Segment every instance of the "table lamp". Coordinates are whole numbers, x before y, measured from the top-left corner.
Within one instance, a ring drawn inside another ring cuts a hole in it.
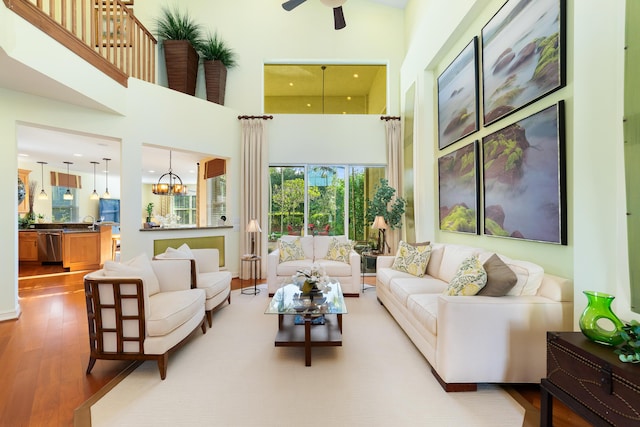
[[[385,234],[388,227],[383,216],[376,216],[373,223],[372,228],[377,229],[379,233],[378,240],[378,246],[380,253],[385,254],[387,246],[386,241],[386,236]]]
[[[251,233],[251,255],[255,257],[255,234],[262,231],[257,220],[252,218],[247,226],[246,231],[247,233]]]

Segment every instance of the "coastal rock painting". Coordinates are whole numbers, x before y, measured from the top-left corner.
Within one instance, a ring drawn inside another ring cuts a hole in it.
[[[477,162],[477,140],[449,154],[438,159],[439,191],[439,215],[440,229],[448,231],[478,234],[478,185]]]
[[[483,138],[484,228],[485,235],[490,235],[561,244],[566,244],[564,143],[563,138],[563,103],[561,102]]]
[[[509,0],[482,30],[483,82],[483,115],[485,126],[523,107],[565,85],[563,57],[564,53],[564,20],[565,0]]]
[[[443,148],[478,130],[478,77],[477,54],[477,38],[475,37],[438,78],[438,117],[439,149]]]

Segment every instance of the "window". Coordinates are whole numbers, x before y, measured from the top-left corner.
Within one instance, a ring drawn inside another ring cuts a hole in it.
[[[196,224],[197,200],[196,195],[173,195],[173,214],[177,216],[176,220],[177,224],[188,225],[192,225]]]
[[[221,175],[206,180],[207,184],[207,198],[208,202],[207,209],[207,224],[214,226],[223,223],[222,216],[226,217],[226,175]]]
[[[73,188],[57,186],[52,186],[52,222],[78,222],[79,220],[77,189]],[[63,197],[68,188],[73,196],[73,200],[64,200]]]
[[[264,64],[264,112],[274,114],[386,114],[387,73],[385,65],[335,65],[313,64]]]
[[[366,220],[366,200],[371,199],[376,185],[384,177],[385,167],[333,165],[300,165],[296,166],[270,166],[270,186],[269,241],[273,243],[282,235],[346,235],[351,239],[364,244],[368,241],[372,232]]]

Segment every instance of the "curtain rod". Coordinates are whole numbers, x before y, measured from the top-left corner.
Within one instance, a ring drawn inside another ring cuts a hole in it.
[[[389,121],[390,120],[399,120],[402,118],[399,116],[381,116],[380,119],[381,120]]]
[[[245,119],[262,119],[264,120],[273,119],[273,116],[271,115],[267,116],[267,115],[258,116],[240,115],[242,116],[238,116],[239,121],[240,120]]]

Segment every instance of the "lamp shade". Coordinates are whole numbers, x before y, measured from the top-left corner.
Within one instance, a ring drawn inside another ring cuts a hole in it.
[[[376,216],[373,223],[372,228],[386,230],[388,227],[383,216]]]
[[[247,224],[246,232],[253,233],[257,232],[261,232],[261,229],[257,220],[255,219],[251,219],[248,225]]]

